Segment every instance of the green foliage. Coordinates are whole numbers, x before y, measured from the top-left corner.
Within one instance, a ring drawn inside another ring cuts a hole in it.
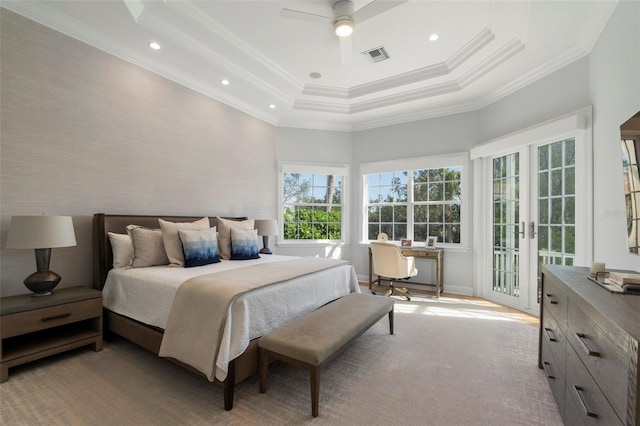
[[[342,237],[341,232],[342,214],[341,207],[329,209],[324,206],[296,206],[285,209],[284,218],[284,238],[288,240],[311,240],[315,239],[328,240],[340,240]]]

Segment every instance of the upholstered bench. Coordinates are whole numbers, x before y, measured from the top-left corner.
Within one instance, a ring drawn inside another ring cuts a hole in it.
[[[343,348],[366,331],[387,313],[389,318],[390,334],[393,334],[393,315],[394,301],[390,298],[359,293],[351,293],[290,322],[267,334],[259,339],[259,359],[260,393],[266,392],[267,371],[270,358],[277,359],[309,370],[312,406],[312,416],[318,417],[319,385],[319,375],[321,365],[335,356]]]

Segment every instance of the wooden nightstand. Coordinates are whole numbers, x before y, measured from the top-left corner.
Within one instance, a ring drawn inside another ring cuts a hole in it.
[[[51,296],[33,297],[29,294],[0,298],[0,382],[7,381],[9,368],[85,345],[93,345],[94,351],[101,351],[103,346],[102,325],[102,296],[100,291],[86,287],[56,289]]]

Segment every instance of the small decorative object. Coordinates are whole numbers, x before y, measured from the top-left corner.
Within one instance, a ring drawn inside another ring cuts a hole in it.
[[[437,241],[437,237],[433,236],[429,236],[428,238],[427,236],[426,242],[425,244],[426,248],[435,248],[435,245]]]
[[[73,224],[71,216],[15,216],[11,218],[6,247],[20,249],[35,249],[37,272],[30,275],[24,280],[25,286],[35,294],[31,296],[43,296],[50,295],[61,279],[60,275],[49,270],[51,248],[75,246],[76,242]]]
[[[404,247],[411,247],[412,243],[412,240],[408,239],[402,239],[401,242],[401,246]]]
[[[263,237],[263,248],[258,252],[261,254],[272,254],[272,252],[268,246],[268,242],[269,236],[278,236],[278,230],[277,221],[273,219],[264,219],[262,220],[255,220],[254,226],[257,231],[257,235]]]
[[[388,241],[388,235],[386,233],[382,232],[378,234],[377,239],[379,241],[384,242]]]
[[[601,262],[592,262],[590,268],[590,275],[595,278],[596,278],[598,274],[601,274],[605,272],[605,263]]]

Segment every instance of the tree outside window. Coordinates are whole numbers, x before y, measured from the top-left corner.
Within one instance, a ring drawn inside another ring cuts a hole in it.
[[[284,172],[283,177],[283,207],[284,240],[342,240],[343,184],[343,176],[328,174],[309,174]]]
[[[366,227],[368,240],[375,240],[380,232],[386,233],[391,241],[399,241],[403,239],[411,239],[415,241],[425,241],[428,236],[438,237],[438,242],[461,244],[461,167],[421,169],[369,174],[365,175],[368,193]]]

